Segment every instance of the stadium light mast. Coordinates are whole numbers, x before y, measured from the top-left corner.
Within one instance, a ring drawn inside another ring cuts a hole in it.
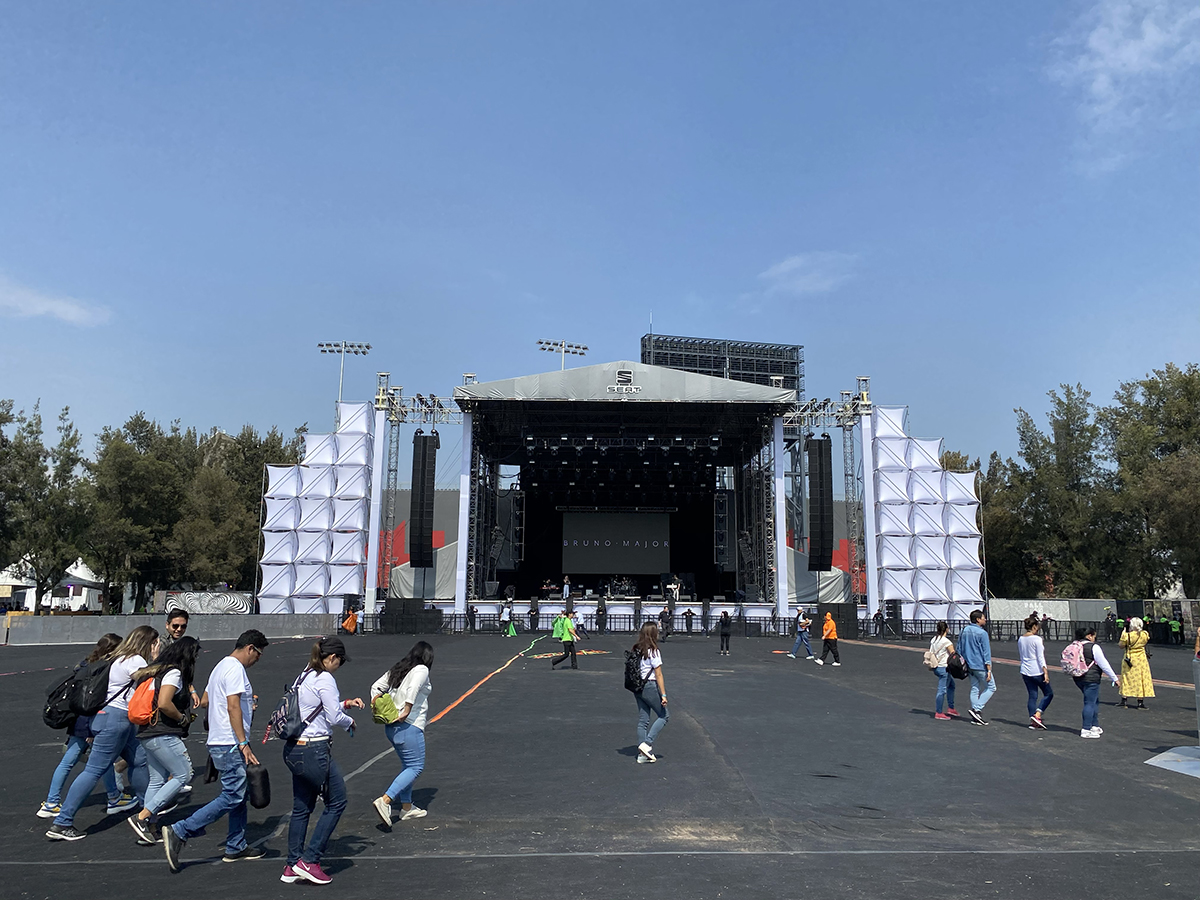
[[[571,343],[564,340],[538,340],[537,345],[542,351],[559,353],[561,358],[560,371],[565,370],[565,355],[585,356],[588,349],[586,345]]]
[[[335,427],[341,423],[337,421],[340,416],[340,403],[342,402],[345,358],[347,354],[367,356],[372,347],[370,343],[342,341],[333,342],[318,342],[317,346],[321,354],[336,354],[340,356],[340,364],[338,402],[339,405],[335,414]]]

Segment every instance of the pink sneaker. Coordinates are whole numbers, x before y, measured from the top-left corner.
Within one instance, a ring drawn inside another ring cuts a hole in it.
[[[332,880],[330,876],[324,872],[318,863],[311,863],[301,860],[292,867],[295,874],[308,881],[315,884],[321,885],[330,883]]]
[[[959,715],[955,709],[947,709],[946,713],[949,717],[958,719]]]
[[[280,881],[287,884],[295,883],[301,880],[301,876],[294,870],[292,866],[288,865],[285,868],[281,876]]]
[[[941,713],[935,713],[934,719],[939,720],[951,720],[952,717],[949,715]]]

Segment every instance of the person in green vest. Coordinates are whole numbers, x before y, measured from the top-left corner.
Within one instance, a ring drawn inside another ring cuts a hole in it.
[[[1182,624],[1177,615],[1169,621],[1169,625],[1172,643],[1181,645],[1183,643]]]
[[[563,612],[559,636],[563,644],[563,654],[552,660],[552,669],[556,668],[557,664],[566,660],[569,656],[571,660],[571,669],[578,669],[575,645],[577,636],[572,617],[573,613]]]
[[[1125,630],[1126,620],[1123,615],[1117,618],[1117,629],[1119,633],[1124,632]]]

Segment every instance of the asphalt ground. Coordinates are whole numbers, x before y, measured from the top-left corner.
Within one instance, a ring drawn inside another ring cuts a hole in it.
[[[413,797],[430,815],[384,829],[370,805],[399,769],[381,728],[360,711],[357,735],[336,738],[334,753],[348,779],[349,804],[323,861],[334,880],[322,893],[353,898],[792,897],[801,894],[844,897],[1200,897],[1200,781],[1142,764],[1161,750],[1196,742],[1193,691],[1162,686],[1148,711],[1115,709],[1116,691],[1103,686],[1100,741],[1079,738],[1080,693],[1065,675],[1052,676],[1056,695],[1042,733],[1027,729],[1026,694],[1015,666],[997,666],[998,691],[987,708],[988,727],[932,720],[935,679],[922,665],[918,646],[842,642],[841,668],[785,658],[790,641],[734,638],[731,657],[718,656],[716,638],[676,635],[663,646],[671,719],[656,743],[657,765],[635,764],[636,703],[622,686],[623,652],[631,636],[601,636],[581,643],[580,670],[553,670],[542,655],[558,648],[547,636],[506,666],[532,639],[430,636],[436,650],[431,711],[451,710],[427,728],[427,762]],[[34,816],[58,759],[61,734],[44,728],[39,715],[46,684],[81,655],[79,647],[2,647],[0,656],[0,764],[7,776],[0,791],[0,872],[6,897],[281,897],[318,888],[279,883],[292,791],[278,742],[255,748],[272,773],[273,804],[250,814],[249,839],[268,848],[267,860],[222,864],[223,822],[186,845],[183,872],[171,875],[160,848],[140,848],[120,816],[105,816],[101,788],[75,819],[89,838],[69,845],[44,838],[47,822]],[[360,696],[417,638],[365,635],[346,640],[352,661],[337,674],[344,697]],[[308,641],[274,643],[250,675],[262,702],[253,734],[260,738],[270,706],[307,660]],[[1190,650],[1157,647],[1152,662],[1156,677],[1190,684]],[[198,779],[185,815],[218,792]],[[228,647],[209,647],[202,660],[197,687]],[[201,728],[189,744],[198,769],[205,760]],[[997,644],[995,655],[1015,655],[1015,645]]]

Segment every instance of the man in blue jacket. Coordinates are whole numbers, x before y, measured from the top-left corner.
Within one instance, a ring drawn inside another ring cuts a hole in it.
[[[970,624],[963,629],[959,638],[958,649],[969,669],[971,683],[969,716],[974,725],[988,725],[982,714],[982,710],[996,690],[992,669],[992,659],[990,649],[990,638],[982,626],[986,625],[986,617],[982,610],[975,610],[970,613]]]

